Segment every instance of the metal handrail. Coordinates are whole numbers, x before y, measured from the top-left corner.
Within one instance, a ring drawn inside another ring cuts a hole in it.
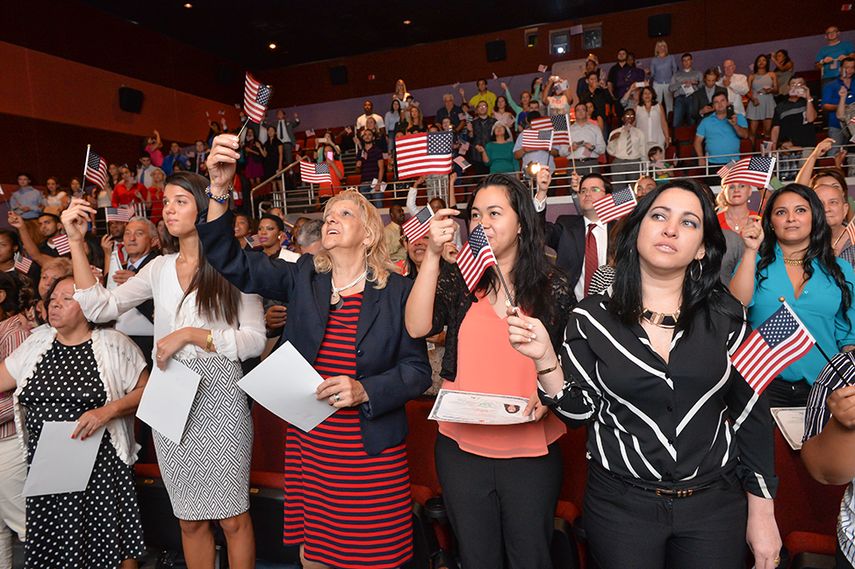
[[[682,178],[703,179],[716,176],[719,168],[731,160],[754,156],[769,155],[777,157],[773,175],[780,179],[785,175],[792,174],[794,178],[804,159],[803,152],[811,147],[785,150],[780,149],[766,153],[758,152],[705,156],[707,160],[715,160],[717,164],[702,166],[698,164],[698,157],[676,157],[669,161],[671,174],[667,178]],[[311,208],[314,204],[314,185],[304,185],[292,190],[284,190],[284,180],[282,190],[271,192],[274,205],[280,204],[286,212],[289,201],[294,206],[304,204]],[[404,200],[414,180],[386,182],[385,191],[370,194],[371,196],[384,200]],[[464,202],[472,188],[476,186],[485,175],[458,176],[455,185],[455,193],[460,203]],[[571,168],[569,163],[566,167],[558,168],[552,179],[551,189],[561,190],[570,188]],[[593,167],[607,179],[631,177],[631,172],[609,172],[610,163],[604,163]],[[653,172],[650,162],[645,159],[634,162],[621,162],[621,167],[637,166],[640,175],[649,175]],[[253,209],[255,214],[255,192],[278,177],[282,177],[285,171],[294,165],[293,163],[253,188],[251,193]],[[847,144],[834,147],[847,149],[850,161],[855,150],[855,144]],[[527,179],[524,170],[509,173]]]

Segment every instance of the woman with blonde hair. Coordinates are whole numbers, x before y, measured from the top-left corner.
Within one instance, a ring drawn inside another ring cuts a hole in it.
[[[722,189],[716,197],[717,216],[722,229],[739,232],[748,225],[752,218],[756,219],[758,215],[757,211],[750,210],[748,204],[752,193],[755,188],[749,185],[738,183],[722,184]]]
[[[666,114],[673,110],[673,94],[670,92],[669,87],[673,74],[678,70],[678,66],[673,56],[669,55],[668,43],[664,40],[660,40],[655,43],[654,54],[650,66],[650,78],[657,100],[661,102],[665,109]]]
[[[288,317],[280,342],[289,341],[325,380],[317,387],[316,398],[332,406],[336,412],[308,433],[289,426],[285,443],[285,544],[300,544],[303,568],[350,567],[397,568],[412,557],[411,505],[405,440],[407,421],[404,405],[431,386],[431,373],[423,340],[413,340],[404,329],[404,309],[413,281],[387,270],[388,256],[379,212],[356,190],[346,190],[328,200],[324,208],[321,253],[303,256],[295,263],[269,259],[264,253],[241,250],[233,235],[228,200],[239,154],[239,141],[235,135],[223,134],[215,138],[207,164],[211,178],[207,222],[197,227],[208,262],[237,288],[288,304]],[[341,539],[341,535],[364,534],[370,516],[371,540]]]

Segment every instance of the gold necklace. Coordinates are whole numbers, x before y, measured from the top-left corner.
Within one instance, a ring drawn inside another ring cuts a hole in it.
[[[790,258],[784,257],[783,259],[785,264],[787,265],[794,266],[800,266],[804,265],[806,259],[802,258]]]
[[[662,328],[671,329],[675,328],[679,318],[680,309],[673,313],[664,313],[654,312],[644,307],[641,317],[646,321],[655,326]]]

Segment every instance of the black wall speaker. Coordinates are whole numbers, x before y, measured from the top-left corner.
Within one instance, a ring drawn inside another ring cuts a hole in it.
[[[490,62],[502,61],[506,59],[506,44],[504,40],[494,40],[486,43],[486,51],[487,61]]]
[[[120,109],[127,112],[136,113],[141,113],[144,96],[142,91],[128,87],[119,87],[118,93]]]
[[[329,72],[330,80],[332,85],[343,85],[348,83],[348,74],[347,67],[343,65],[332,67],[329,68]]]
[[[671,14],[669,13],[648,16],[648,34],[650,38],[662,37],[670,35],[671,25]]]

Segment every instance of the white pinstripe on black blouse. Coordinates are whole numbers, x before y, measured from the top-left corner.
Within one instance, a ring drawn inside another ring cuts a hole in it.
[[[652,348],[641,325],[625,325],[607,311],[608,295],[585,298],[572,312],[563,348],[564,389],[554,397],[541,396],[570,425],[588,424],[587,448],[592,460],[616,475],[662,486],[690,486],[705,483],[734,468],[746,491],[770,499],[776,493],[772,423],[766,398],[758,397],[731,365],[729,356],[749,333],[748,325],[723,314],[701,310],[696,315],[690,332],[676,330],[667,364]],[[735,299],[726,297],[736,311],[742,310]]]

